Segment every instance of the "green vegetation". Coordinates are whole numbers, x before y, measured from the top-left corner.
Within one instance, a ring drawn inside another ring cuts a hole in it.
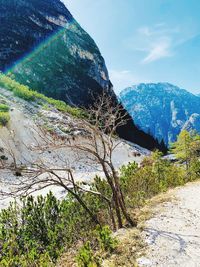
[[[9,122],[10,118],[9,111],[9,107],[5,104],[0,104],[0,126],[7,126],[5,125]]]
[[[9,107],[5,104],[0,104],[0,112],[8,112],[9,111]]]
[[[199,158],[200,152],[200,135],[199,135],[194,132],[189,133],[189,132],[185,130],[183,131],[182,131],[178,137],[177,142],[173,143],[171,148],[172,152],[173,153],[174,153],[178,160],[180,164],[185,164],[186,170],[186,178],[189,181],[196,180],[194,179],[199,178],[200,172],[200,162]]]
[[[91,244],[88,240],[79,250],[76,257],[76,261],[79,267],[100,267],[101,265],[102,259],[102,255],[106,255],[103,253],[110,253],[114,252],[118,245],[118,243],[117,239],[112,236],[112,232],[109,227],[110,226],[102,226],[104,227],[97,226],[96,230],[94,232],[94,236],[98,237],[97,238],[97,242],[96,244],[95,251]]]
[[[32,196],[28,197],[21,201],[20,206],[16,203],[11,203],[9,208],[1,211],[0,216],[0,266],[6,266],[10,267],[17,266],[53,266],[58,258],[64,250],[64,248],[69,248],[80,239],[87,240],[91,241],[96,248],[102,248],[103,251],[110,251],[115,248],[116,242],[111,236],[111,232],[108,227],[98,228],[92,223],[90,219],[79,204],[73,198],[69,197],[62,201],[56,199],[51,192],[45,197],[40,196],[34,200]],[[78,266],[89,266],[87,265],[82,265],[83,262],[88,261],[97,260],[98,256],[94,256],[95,252],[89,249],[90,245],[86,241],[86,243],[79,252],[78,261],[81,264]],[[98,211],[97,207],[94,202],[93,209]],[[88,203],[92,200],[88,199]]]
[[[0,112],[0,125],[2,126],[6,126],[6,125],[9,121],[10,120],[10,116],[8,112]]]
[[[70,251],[72,247],[77,253],[73,260],[81,267],[96,267],[101,266],[102,260],[112,254],[118,248],[118,241],[113,237],[111,229],[112,223],[110,215],[110,208],[105,199],[112,196],[110,188],[106,181],[96,177],[91,185],[89,190],[85,192],[81,191],[78,194],[90,210],[97,215],[100,225],[97,225],[85,211],[75,197],[70,194],[62,201],[57,200],[51,192],[45,197],[40,196],[36,199],[30,196],[22,200],[20,205],[16,203],[11,203],[9,208],[1,211],[0,216],[0,266],[10,267],[17,266],[23,267],[34,266],[54,266],[63,253]],[[180,135],[177,141],[173,144],[172,149],[176,158],[175,162],[163,157],[159,151],[155,151],[152,155],[145,158],[140,166],[135,163],[130,163],[126,166],[122,166],[120,173],[120,181],[121,189],[124,194],[124,199],[131,215],[134,213],[135,209],[143,206],[149,198],[161,192],[165,192],[169,188],[184,184],[189,181],[192,181],[200,177],[200,136],[196,134],[184,131]],[[102,198],[89,192],[90,191],[95,191],[96,188],[105,197]],[[81,243],[82,245],[76,246]]]
[[[97,226],[96,233],[97,238],[99,242],[101,250],[103,251],[107,251],[111,252],[114,251],[117,246],[117,240],[112,237],[112,232],[109,227],[110,226],[105,226],[102,228],[99,226]]]
[[[2,211],[0,217],[0,247],[2,248],[0,251],[0,266],[50,266],[49,264],[54,262],[62,252],[64,243],[69,246],[81,235],[81,231],[84,231],[84,225],[88,223],[88,219],[79,208],[76,203],[69,199],[61,202],[56,199],[50,192],[45,198],[40,196],[35,201],[32,196],[22,201],[22,206],[21,210],[16,203],[12,203],[8,209]],[[80,227],[82,224],[83,228]]]
[[[76,260],[77,263],[79,267],[96,267],[101,266],[100,263],[100,259],[97,257],[95,257],[94,253],[91,247],[91,245],[89,241],[87,241],[80,249],[77,255]]]
[[[145,158],[140,168],[136,163],[131,163],[121,168],[121,177],[122,189],[125,195],[125,199],[129,207],[134,208],[140,207],[145,204],[146,200],[161,192],[165,192],[168,188],[177,186],[185,184],[184,175],[184,170],[182,166],[178,166],[165,159],[162,158],[162,154],[156,150],[151,157]]]
[[[82,110],[78,108],[74,108],[66,104],[65,102],[51,98],[47,97],[44,95],[36,91],[32,90],[27,86],[21,84],[17,82],[10,77],[2,73],[0,73],[0,86],[9,90],[13,92],[15,96],[19,97],[27,101],[36,101],[40,104],[46,105],[45,104],[47,103],[53,106],[60,111],[69,113],[70,114],[75,117],[82,118],[86,117],[86,113]]]

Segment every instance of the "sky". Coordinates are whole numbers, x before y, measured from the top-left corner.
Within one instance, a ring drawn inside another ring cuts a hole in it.
[[[74,17],[96,42],[105,60],[114,88],[117,94],[123,89],[137,83],[148,82],[168,82],[195,93],[200,93],[200,0],[62,0],[66,5]]]

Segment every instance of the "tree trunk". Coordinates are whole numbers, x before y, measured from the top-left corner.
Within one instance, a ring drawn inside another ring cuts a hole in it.
[[[118,226],[119,229],[123,227],[122,218],[120,210],[120,207],[118,198],[116,192],[113,192],[113,197],[114,205],[116,213],[117,218]]]
[[[114,216],[112,204],[110,204],[109,207],[109,212],[112,224],[113,228],[114,231],[118,230],[117,229],[115,218]]]
[[[118,175],[115,170],[113,165],[111,163],[112,174],[113,172],[113,177],[115,182],[117,194],[117,197],[119,201],[119,203],[122,213],[127,221],[132,227],[136,227],[137,225],[137,221],[132,219],[130,215],[128,213],[125,202],[124,198],[120,185],[120,183]]]
[[[137,226],[137,222],[136,220],[131,218],[131,217],[127,211],[127,209],[124,204],[121,198],[120,197],[119,201],[122,212],[124,216],[127,221],[132,227],[136,227]]]
[[[113,197],[114,206],[117,218],[118,228],[122,228],[123,227],[122,218],[120,210],[119,199],[118,201],[117,192],[115,186],[113,182],[113,180],[110,176],[108,171],[105,165],[105,162],[100,160],[100,163],[102,167],[108,183],[109,184],[112,191]]]

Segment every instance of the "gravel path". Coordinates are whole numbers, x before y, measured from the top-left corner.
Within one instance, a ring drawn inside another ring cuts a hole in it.
[[[200,182],[196,182],[194,183],[190,183],[183,187],[172,190],[172,196],[176,198],[174,201],[162,203],[156,207],[156,215],[146,223],[146,228],[143,234],[148,245],[145,257],[139,259],[138,262],[139,266],[148,266],[173,267],[177,266],[184,267],[200,267]]]

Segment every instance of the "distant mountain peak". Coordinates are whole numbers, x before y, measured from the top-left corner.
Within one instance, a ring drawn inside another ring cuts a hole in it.
[[[157,92],[161,91],[162,92],[164,88],[165,93],[170,92],[168,93],[180,94],[178,93],[193,94],[184,89],[180,88],[177,86],[167,82],[159,82],[157,83],[140,83],[133,85],[130,87],[125,88],[120,94],[121,95],[125,93],[125,92],[134,91],[132,90],[139,92],[143,90],[155,91]]]
[[[183,128],[190,129],[200,130],[198,125],[199,121],[200,107],[200,98],[184,89],[178,87],[169,83],[160,83],[141,83],[125,89],[121,92],[119,97],[124,107],[128,110],[138,127],[146,132],[151,134],[161,142],[162,138],[167,145],[171,142],[175,141],[177,136]]]

